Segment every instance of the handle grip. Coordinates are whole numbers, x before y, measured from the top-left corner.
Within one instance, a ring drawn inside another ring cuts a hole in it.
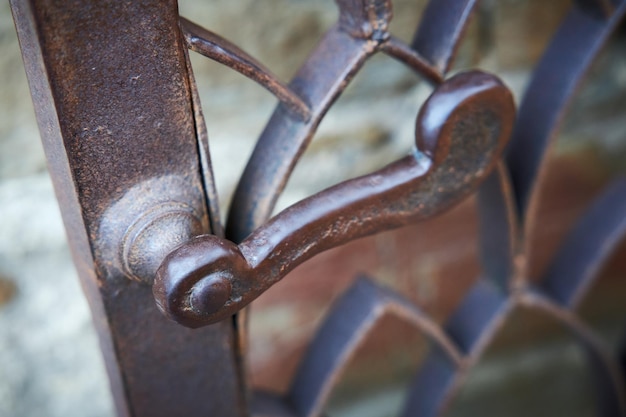
[[[157,271],[153,291],[158,306],[168,317],[187,327],[199,327],[225,319],[247,305],[302,262],[321,252],[355,239],[429,218],[452,207],[472,192],[489,174],[502,152],[511,133],[516,113],[512,94],[497,77],[480,71],[470,71],[453,76],[437,87],[421,108],[416,121],[416,150],[411,154],[371,174],[346,181],[303,200],[281,212],[238,244],[212,235],[199,236],[180,246],[167,256]]]

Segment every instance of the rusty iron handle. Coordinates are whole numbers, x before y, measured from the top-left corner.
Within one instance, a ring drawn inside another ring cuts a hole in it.
[[[452,77],[436,88],[421,108],[416,121],[416,150],[411,154],[371,174],[349,180],[327,189],[288,208],[257,229],[239,244],[211,235],[199,236],[180,246],[168,255],[158,269],[153,289],[158,306],[168,317],[185,326],[199,327],[225,319],[247,305],[298,265],[316,254],[354,239],[398,227],[431,217],[453,206],[473,191],[491,172],[510,136],[515,116],[515,106],[510,91],[497,77],[480,71],[470,71]]]

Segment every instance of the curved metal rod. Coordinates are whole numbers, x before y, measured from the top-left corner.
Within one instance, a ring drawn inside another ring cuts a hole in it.
[[[452,339],[463,354],[461,366],[453,368],[443,361],[439,352],[431,351],[425,362],[425,366],[421,368],[411,383],[402,415],[406,417],[434,417],[442,414],[449,406],[460,389],[472,366],[479,361],[483,353],[499,331],[503,326],[513,307],[512,299],[506,296],[490,283],[484,280],[479,280],[471,289],[446,324],[446,333]]]
[[[506,158],[515,192],[519,214],[523,222],[527,243],[532,240],[530,236],[534,229],[534,221],[538,198],[538,194],[544,175],[548,148],[555,139],[564,115],[573,96],[589,68],[608,39],[618,26],[626,13],[626,0],[622,0],[608,20],[600,19],[597,14],[582,9],[575,5],[571,8],[543,56],[534,73],[530,84],[520,106],[518,119]]]
[[[626,234],[626,179],[619,179],[610,184],[588,209],[566,238],[542,282],[543,287],[550,297],[568,308],[576,308],[593,282],[598,276],[602,266],[613,253]]]
[[[540,248],[532,247],[538,194],[542,181],[542,173],[550,143],[556,136],[562,117],[577,86],[600,49],[615,27],[617,22],[626,11],[626,1],[607,22],[600,11],[606,9],[603,0],[579,0],[562,23],[534,74],[530,85],[522,101],[512,140],[507,153],[507,170],[497,172],[481,186],[478,196],[481,225],[480,239],[482,259],[486,275],[502,288],[524,285],[527,280],[528,265],[523,262],[514,262],[516,254],[527,254]]]
[[[367,341],[369,336],[383,317],[391,316],[408,323],[427,336],[438,353],[438,363],[443,363],[446,367],[457,368],[461,366],[461,354],[440,327],[428,316],[411,303],[392,292],[384,289],[365,278],[359,278],[352,286],[335,304],[316,335],[299,367],[287,398],[299,417],[316,417],[321,414],[331,392],[356,351]]]
[[[239,242],[268,219],[282,190],[297,161],[312,138],[320,122],[330,107],[375,49],[375,45],[370,41],[353,37],[336,26],[329,31],[290,84],[290,88],[311,105],[311,116],[307,121],[294,119],[282,106],[277,107],[261,135],[247,164],[235,191],[229,213],[226,234],[229,239]]]
[[[599,384],[598,397],[599,415],[606,417],[624,415],[625,410],[624,395],[625,390],[624,381],[618,370],[619,368],[608,349],[597,335],[574,315],[571,311],[556,304],[541,294],[530,290],[524,289],[507,296],[485,281],[479,280],[446,325],[446,332],[464,354],[460,368],[452,368],[441,362],[436,351],[426,361],[426,365],[416,376],[411,385],[403,416],[433,417],[442,414],[458,393],[468,375],[515,310],[521,307],[541,312],[570,331],[583,349],[591,364],[590,369],[594,372]],[[432,369],[439,370],[434,380]]]
[[[404,42],[392,36],[390,36],[387,40],[380,45],[380,50],[389,56],[394,58],[408,66],[423,77],[432,84],[436,85],[441,84],[444,80],[444,75],[439,69],[435,67],[417,52]]]
[[[569,309],[557,304],[541,293],[534,291],[523,291],[516,300],[519,305],[533,309],[542,311],[562,324],[574,335],[583,348],[588,360],[590,370],[594,373],[596,384],[598,415],[605,417],[622,416],[626,415],[626,385],[618,362],[613,356],[610,348],[606,346],[604,342]]]
[[[437,71],[433,64],[440,55],[445,57],[446,65],[439,70],[447,69],[453,59],[464,28],[476,0],[431,0],[420,25],[432,29],[424,29],[419,37],[424,44],[435,45],[437,53],[433,55],[421,54],[412,55],[404,48],[400,48],[387,31],[391,13],[391,3],[387,0],[360,2],[349,0],[337,0],[340,10],[339,23],[329,31],[289,85],[290,89],[311,106],[311,118],[306,122],[295,120],[279,106],[260,137],[235,191],[229,213],[226,234],[229,239],[239,242],[268,219],[296,163],[310,142],[321,120],[331,106],[369,57],[381,49],[411,66],[431,82],[439,78]],[[426,62],[422,63],[418,57],[424,57]],[[433,32],[432,27],[439,27]]]
[[[516,255],[519,251],[520,235],[515,208],[515,199],[506,167],[502,161],[493,173],[480,187],[477,196],[480,233],[479,235],[481,263],[485,277],[503,291],[507,291],[519,285],[522,280],[519,267],[514,260]]]
[[[411,45],[415,50],[442,73],[447,73],[452,64],[466,28],[477,4],[477,0],[431,0],[423,12],[420,24]]]
[[[198,327],[227,318],[245,306],[298,265],[316,254],[354,239],[429,218],[451,207],[468,195],[489,175],[506,143],[512,128],[515,110],[511,93],[495,76],[476,71],[456,75],[437,88],[424,104],[418,116],[416,130],[416,152],[374,173],[339,184],[300,202],[282,212],[238,244],[212,236],[199,236],[168,255],[158,270],[153,289],[159,307],[173,320],[190,327]]]
[[[251,56],[232,43],[218,35],[184,18],[180,17],[180,25],[185,41],[190,49],[222,64],[236,71],[253,80],[275,95],[286,107],[290,111],[297,115],[300,119],[307,120],[310,116],[310,109],[303,101],[264,66]]]

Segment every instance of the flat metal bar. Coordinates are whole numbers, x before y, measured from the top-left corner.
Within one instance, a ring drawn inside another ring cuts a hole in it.
[[[467,355],[471,355],[478,351],[482,351],[492,337],[495,332],[489,330],[496,322],[501,322],[510,308],[508,298],[492,284],[480,278],[469,291],[459,306],[445,324],[446,331],[462,352]]]
[[[457,387],[460,373],[462,375],[462,370],[443,355],[439,349],[432,349],[424,360],[412,382],[410,388],[401,417],[433,417],[441,414],[442,410],[446,408],[448,403],[452,401],[454,393]]]
[[[442,73],[416,51],[402,41],[392,36],[390,36],[388,40],[381,44],[381,51],[391,57],[403,63],[425,78],[429,83],[436,85],[441,84],[444,80],[444,74]]]
[[[189,56],[188,51],[185,51],[185,57],[186,71],[188,75],[188,81],[191,91],[192,106],[194,117],[194,124],[197,141],[198,153],[200,158],[203,186],[205,197],[205,204],[207,208],[211,233],[224,238],[224,228],[221,217],[219,199],[216,186],[209,146],[209,137],[202,108],[198,90],[193,73]]]
[[[295,118],[281,105],[277,108],[260,137],[235,191],[227,225],[227,238],[238,243],[270,217],[278,197],[282,191],[297,160],[311,140],[321,120],[330,107],[366,60],[373,52],[371,41],[353,38],[335,26],[329,31],[290,84],[289,88],[305,101],[311,108],[311,116],[307,121]]]
[[[118,415],[136,417],[175,416],[242,416],[241,395],[233,353],[234,334],[232,324],[226,322],[194,332],[167,321],[156,309],[150,285],[133,281],[109,268],[98,238],[100,222],[106,210],[130,190],[146,181],[169,177],[180,178],[191,201],[200,201],[204,198],[189,81],[186,72],[183,42],[179,32],[176,1],[139,0],[131,2],[84,0],[65,2],[48,0],[11,0],[45,149],[82,285],[89,300],[110,377]],[[202,204],[198,208],[207,225],[206,207]]]
[[[537,311],[541,311],[548,317],[558,322],[573,335],[585,354],[589,371],[593,377],[598,415],[603,417],[626,416],[626,386],[623,375],[620,371],[619,360],[613,355],[612,351],[600,337],[574,314],[569,308],[564,308],[540,292],[531,289],[519,294],[516,300],[517,305]]]
[[[307,105],[263,65],[251,56],[232,43],[218,35],[186,19],[181,17],[180,25],[189,48],[236,71],[258,83],[276,96],[284,105],[298,116],[306,120],[309,116],[309,110]]]
[[[440,356],[448,366],[459,368],[461,356],[452,342],[435,322],[410,302],[393,293],[378,286],[366,278],[359,278],[347,292],[337,301],[312,342],[298,370],[287,399],[293,406],[300,417],[316,417],[320,415],[333,388],[359,347],[366,342],[379,321],[386,316],[392,316],[413,326],[433,343],[433,348],[440,352]]]
[[[589,68],[608,39],[621,22],[626,11],[626,1],[622,1],[608,21],[601,19],[574,6],[567,15],[556,33],[533,74],[532,79],[521,104],[516,125],[506,158],[515,192],[519,215],[527,221],[526,230],[531,231],[538,190],[541,185],[547,150],[556,137],[565,113],[573,96]]]
[[[576,308],[599,274],[601,268],[614,252],[626,234],[626,179],[619,179],[610,184],[595,200],[565,239],[542,281],[542,287],[555,300],[568,308]]]
[[[440,354],[434,351],[427,357],[422,369],[417,373],[410,386],[403,413],[403,417],[432,417],[440,415],[447,409],[461,387],[469,371],[480,359],[483,353],[503,326],[513,307],[510,297],[501,292],[492,284],[484,280],[478,280],[475,285],[471,288],[459,306],[448,320],[445,326],[445,334],[452,340],[462,356],[459,366],[454,368],[441,359]]]
[[[463,356],[459,367],[453,368],[442,362],[437,352],[430,353],[411,385],[403,416],[433,417],[443,413],[458,393],[469,373],[480,360],[486,350],[514,312],[520,308],[524,308],[543,313],[547,319],[553,320],[571,332],[587,357],[590,370],[596,379],[597,389],[597,400],[599,415],[606,417],[624,415],[625,410],[624,387],[624,377],[620,375],[617,361],[599,337],[569,310],[557,304],[543,294],[531,288],[520,289],[508,295],[503,294],[492,285],[480,279],[474,286],[448,321],[445,327],[447,336],[453,341]]]
[[[431,0],[426,7],[421,18],[421,21],[412,42],[412,47],[422,56],[436,67],[442,73],[447,73],[451,66],[465,31],[477,2],[476,0]]]
[[[96,285],[93,286],[95,261],[91,249],[87,230],[83,221],[78,191],[75,187],[69,161],[66,152],[59,119],[55,107],[55,100],[51,86],[51,81],[46,70],[37,27],[34,17],[31,2],[23,0],[11,0],[11,9],[16,28],[35,112],[44,150],[48,161],[47,168],[53,184],[56,197],[62,209],[61,214],[64,223],[73,261],[76,268],[89,304],[107,369],[118,416],[123,417],[130,416],[124,392],[122,371],[117,367],[108,365],[115,362],[115,349],[106,315],[105,308]]]
[[[477,197],[480,231],[479,235],[481,264],[483,268],[485,277],[502,291],[506,291],[519,284],[524,278],[518,273],[514,259],[518,249],[520,238],[513,192],[505,165],[501,162],[489,178],[480,186]]]

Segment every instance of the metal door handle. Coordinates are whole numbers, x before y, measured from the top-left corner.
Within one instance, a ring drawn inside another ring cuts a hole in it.
[[[515,107],[511,92],[497,77],[480,71],[457,74],[438,86],[420,109],[416,124],[416,148],[413,153],[371,174],[346,181],[305,199],[281,212],[238,244],[212,235],[199,236],[180,246],[168,255],[158,269],[153,289],[158,306],[168,317],[185,326],[198,327],[225,319],[247,305],[298,265],[316,254],[354,239],[416,222],[433,216],[451,207],[468,195],[486,178],[496,163],[511,134],[515,116]]]

